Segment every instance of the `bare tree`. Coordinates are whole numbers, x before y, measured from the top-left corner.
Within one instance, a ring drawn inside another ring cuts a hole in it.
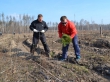
[[[19,16],[16,20],[16,17],[10,16],[5,16],[4,13],[1,13],[0,16],[0,31],[2,31],[4,33],[14,33],[12,32],[21,33],[26,33],[26,32],[30,33],[31,32],[29,28],[30,23],[34,20],[35,17],[33,16],[29,16],[28,14],[24,14],[24,15],[19,14]],[[101,30],[110,30],[110,24],[106,24],[100,25],[95,23],[96,22],[92,20],[90,25],[89,21],[82,19],[81,18],[80,22],[75,21],[75,20],[71,22],[74,22],[76,26],[77,29],[80,30],[89,30],[93,31],[96,30],[100,31],[100,26],[102,26],[103,29]],[[51,22],[47,22],[47,24],[49,28],[50,29],[56,31],[58,27],[58,23],[57,22],[53,22],[49,21]]]

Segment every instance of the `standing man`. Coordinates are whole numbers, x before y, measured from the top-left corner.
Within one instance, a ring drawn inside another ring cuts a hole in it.
[[[66,16],[62,16],[60,19],[61,22],[59,23],[58,28],[59,37],[62,38],[63,34],[66,34],[70,36],[72,40],[73,46],[75,53],[76,57],[75,60],[78,61],[79,61],[81,57],[80,54],[80,49],[78,44],[78,40],[77,31],[74,23],[68,20]],[[65,45],[67,46],[63,46],[62,49],[62,58],[59,60],[66,60],[67,58],[67,53],[69,45]]]
[[[44,33],[48,30],[48,27],[45,21],[43,21],[43,15],[41,14],[39,14],[37,20],[35,20],[31,23],[30,28],[31,31],[32,29],[33,33],[33,40],[30,50],[31,53],[34,54],[35,49],[39,41],[39,39],[40,39],[42,43],[47,56],[49,56],[50,51],[48,46],[46,42],[46,38]]]

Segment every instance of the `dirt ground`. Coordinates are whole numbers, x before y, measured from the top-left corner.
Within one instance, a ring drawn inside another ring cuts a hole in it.
[[[80,50],[81,50],[81,60],[79,64],[76,63],[74,59],[75,57],[74,51],[72,43],[70,44],[68,54],[68,60],[66,61],[60,61],[59,62],[58,57],[61,53],[62,44],[59,41],[58,35],[57,32],[52,32],[52,31],[46,33],[47,45],[48,43],[50,50],[51,48],[51,58],[48,58],[45,54],[41,43],[40,41],[36,49],[34,56],[31,55],[29,51],[30,51],[30,47],[32,42],[32,33],[28,34],[29,33],[21,34],[14,34],[16,35],[10,34],[5,34],[1,36],[0,37],[0,82],[110,82],[110,33],[109,31],[105,31],[103,32],[103,36],[100,36],[99,32],[84,32],[79,31],[78,33]]]

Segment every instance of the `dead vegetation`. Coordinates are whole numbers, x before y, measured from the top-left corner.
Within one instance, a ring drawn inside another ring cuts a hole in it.
[[[104,34],[104,36],[102,37],[97,37],[95,33],[93,34],[79,34],[79,41],[81,49],[81,57],[82,55],[81,63],[79,64],[77,64],[74,60],[75,55],[72,47],[72,44],[70,44],[68,55],[68,59],[66,62],[58,61],[58,56],[60,55],[61,51],[61,45],[58,41],[58,35],[49,32],[49,33],[46,34],[47,38],[47,42],[52,52],[52,54],[51,52],[52,58],[50,58],[46,57],[43,49],[43,47],[40,42],[39,45],[39,49],[37,46],[35,56],[31,56],[31,55],[29,52],[29,48],[31,44],[32,34],[18,34],[14,35],[8,34],[1,36],[0,37],[0,82],[109,82],[110,78],[110,48],[109,46],[110,38],[109,34]],[[39,55],[38,54],[39,51]]]

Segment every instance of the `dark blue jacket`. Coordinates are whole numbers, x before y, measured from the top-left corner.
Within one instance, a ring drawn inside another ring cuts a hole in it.
[[[31,24],[29,28],[31,28],[29,29],[33,31],[33,29],[35,29],[39,31],[45,30],[46,32],[48,29],[48,27],[45,21],[39,22],[38,20],[34,20]],[[37,36],[36,37],[40,35],[38,34],[43,35],[45,34],[40,32],[35,33],[37,32],[34,32],[33,36]]]

